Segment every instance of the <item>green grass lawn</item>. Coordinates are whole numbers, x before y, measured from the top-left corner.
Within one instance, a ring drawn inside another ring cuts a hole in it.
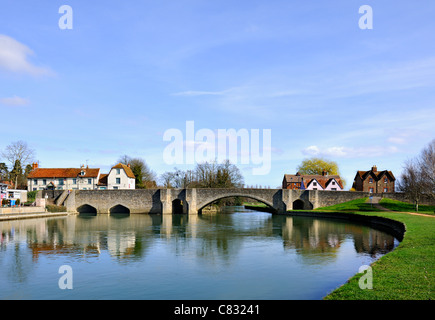
[[[410,203],[407,203],[395,200],[384,198],[380,201],[381,205],[386,208],[393,211],[408,212],[417,212],[415,209],[415,205]],[[419,205],[419,208],[418,213],[435,215],[435,206],[423,205]]]
[[[364,199],[360,199],[334,206],[323,208],[325,210],[329,209],[348,212],[350,208],[362,208],[363,210],[355,210],[353,214],[384,217],[402,222],[406,227],[405,237],[398,247],[391,252],[385,255],[371,265],[373,273],[373,289],[360,289],[358,281],[364,274],[357,274],[349,279],[347,283],[327,295],[324,299],[329,300],[422,300],[435,299],[435,217],[418,216],[405,213],[367,210]],[[397,211],[403,211],[404,206],[400,203],[392,203],[386,200],[382,205],[389,202],[391,208],[402,208]]]
[[[366,202],[368,198],[367,197],[365,198],[357,199],[350,201],[326,207],[321,207],[314,210],[322,211],[326,210],[327,211],[346,211],[350,212],[355,211],[376,211],[376,210],[370,203],[366,203]]]

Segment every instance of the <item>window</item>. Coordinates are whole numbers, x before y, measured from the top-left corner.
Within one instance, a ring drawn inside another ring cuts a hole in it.
[[[374,193],[374,188],[369,188],[369,193]]]
[[[64,185],[64,181],[61,177],[59,180],[58,178],[58,185]]]
[[[384,191],[382,192],[387,193],[388,192],[388,188],[384,188]]]
[[[116,169],[116,174],[119,175],[120,173],[120,169]]]
[[[33,180],[34,185],[37,185],[38,184],[38,180],[36,179]]]
[[[47,180],[45,179],[43,179],[43,185],[46,185],[47,184]]]
[[[332,181],[332,185],[336,185],[335,181]]]
[[[119,188],[116,186],[114,186],[113,189],[116,190]]]
[[[116,178],[116,184],[120,184],[121,183],[120,179],[121,180],[120,178]]]
[[[75,178],[72,179],[74,185],[77,184],[77,179]]]
[[[88,179],[88,184],[92,184],[92,179]]]
[[[336,188],[331,188],[332,191],[336,191],[338,189]]]
[[[313,186],[317,186],[317,182],[313,182]]]
[[[373,178],[369,178],[369,183],[373,183]]]
[[[386,176],[384,179],[384,183],[388,183],[388,180]]]

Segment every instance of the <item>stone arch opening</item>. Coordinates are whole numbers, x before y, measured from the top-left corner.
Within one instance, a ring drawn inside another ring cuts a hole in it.
[[[313,204],[312,206],[311,202],[307,201],[306,202],[300,199],[298,199],[293,202],[292,207],[293,210],[312,210],[313,208]]]
[[[119,204],[109,209],[109,213],[112,214],[130,214],[130,209],[124,206]]]
[[[83,205],[77,208],[77,212],[80,214],[87,214],[96,215],[97,213],[97,209],[94,207],[90,205],[86,204]]]
[[[175,214],[182,214],[184,213],[183,206],[183,201],[179,199],[176,199],[172,201],[172,213]]]
[[[266,206],[257,206],[259,207],[252,206],[248,208],[254,210],[275,213],[277,212],[275,208],[271,204],[260,198],[254,196],[248,195],[250,196],[244,195],[227,195],[219,197],[218,197],[212,200],[207,201],[207,202],[199,207],[198,210],[199,213],[202,213],[202,210],[214,203],[220,201],[218,200],[223,200],[233,198],[246,198],[254,200],[261,203],[265,205]]]

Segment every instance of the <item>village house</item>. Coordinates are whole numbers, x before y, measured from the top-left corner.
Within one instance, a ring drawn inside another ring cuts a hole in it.
[[[369,171],[357,171],[353,184],[352,188],[356,191],[360,191],[372,193],[395,193],[395,178],[392,172],[387,170],[382,171],[378,171],[375,164]]]
[[[43,190],[78,190],[131,189],[135,189],[135,177],[129,166],[120,163],[113,167],[108,174],[101,174],[99,168],[91,168],[83,166],[79,168],[39,168],[38,163],[32,163],[32,170],[27,177],[28,191]]]
[[[290,189],[311,190],[334,191],[343,191],[343,186],[342,181],[339,175],[327,175],[329,174],[323,170],[322,175],[303,175],[298,172],[294,175],[289,174],[285,174],[283,179],[282,186],[283,189]]]

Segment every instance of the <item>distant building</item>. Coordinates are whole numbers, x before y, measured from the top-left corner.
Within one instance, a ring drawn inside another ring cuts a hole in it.
[[[360,191],[372,193],[395,193],[395,178],[392,172],[386,170],[382,171],[378,171],[376,166],[373,166],[371,170],[367,171],[357,171],[352,187],[357,191]]]
[[[339,175],[327,175],[329,174],[323,170],[322,175],[303,175],[298,172],[294,175],[289,174],[285,174],[283,179],[282,186],[283,189],[288,189],[313,190],[336,191],[343,191],[343,186],[342,181]]]
[[[100,174],[100,168],[91,168],[82,166],[81,168],[39,168],[38,163],[32,163],[32,169],[27,178],[28,191],[43,190],[75,190],[120,189],[135,189],[135,178],[133,173],[129,166],[120,163],[112,168],[108,174]]]

